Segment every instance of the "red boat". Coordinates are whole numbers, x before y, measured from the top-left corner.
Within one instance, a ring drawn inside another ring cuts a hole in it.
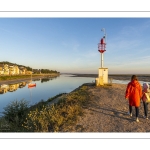
[[[31,77],[31,82],[28,84],[28,88],[35,87],[36,87],[36,83],[32,83],[32,75],[33,71],[32,70]]]
[[[28,86],[28,88],[32,87],[36,87],[36,83],[29,83]]]

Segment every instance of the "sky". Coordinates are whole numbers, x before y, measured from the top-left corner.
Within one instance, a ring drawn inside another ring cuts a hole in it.
[[[82,73],[97,74],[98,70],[101,66],[101,55],[98,51],[98,44],[105,33],[100,29],[104,28],[106,33],[106,51],[103,55],[104,59],[103,67],[108,68],[109,74],[149,74],[150,72],[149,65],[150,67],[150,18],[120,18],[110,17],[104,18],[100,17],[94,18],[85,17],[87,18],[73,17],[60,17],[54,18],[50,17],[40,18],[14,18],[9,17],[5,18],[0,18],[0,49],[1,53],[0,57],[0,61],[7,61],[18,64],[28,66],[35,69],[47,69],[59,71],[61,73]]]

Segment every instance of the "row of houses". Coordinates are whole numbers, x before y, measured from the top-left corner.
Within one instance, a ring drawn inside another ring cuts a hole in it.
[[[19,67],[16,65],[1,64],[0,65],[0,75],[20,75],[31,74],[32,72],[27,70],[26,68],[22,66],[20,67]]]

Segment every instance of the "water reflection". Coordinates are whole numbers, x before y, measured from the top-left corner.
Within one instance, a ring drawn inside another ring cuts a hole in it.
[[[21,88],[25,87],[27,83],[26,82],[22,82],[20,83],[19,84],[19,88]]]
[[[40,81],[42,79],[40,78],[38,79],[34,79],[31,81]]]
[[[21,82],[13,84],[2,84],[0,87],[0,94],[4,94],[8,92],[13,92],[17,90],[19,89],[17,88],[22,88],[26,87],[26,85],[31,81],[27,81],[25,82]],[[32,80],[34,81],[41,81],[41,83],[47,82],[56,78],[58,77],[53,78],[55,77],[51,78],[53,77],[48,77],[50,78],[40,78]],[[112,83],[126,84],[129,83],[129,80],[112,80]],[[143,81],[138,81],[142,84],[145,82]]]
[[[53,79],[54,78],[42,78],[41,81],[41,83],[46,82],[47,82]]]
[[[26,82],[19,82],[21,83],[10,84],[6,85],[8,84],[4,84],[0,86],[0,94],[4,94],[8,92],[13,92],[17,90],[18,88],[22,88],[26,86]]]
[[[2,84],[0,87],[0,94],[4,94],[8,92],[13,92],[17,90],[19,89],[17,88],[22,88],[26,87],[26,85],[31,81],[28,81],[24,82],[26,81],[12,84]],[[32,80],[34,81],[41,81],[41,83],[46,82],[47,82],[54,79],[54,76],[53,78],[51,77],[47,78],[40,78]],[[55,78],[57,78],[56,76]]]

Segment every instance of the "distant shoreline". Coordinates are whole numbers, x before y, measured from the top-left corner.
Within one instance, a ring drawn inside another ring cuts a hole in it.
[[[110,74],[109,73],[108,78],[111,78],[117,80],[130,80],[132,75],[133,74]],[[138,80],[141,81],[150,82],[150,74],[134,74],[137,75]],[[98,74],[69,74],[71,75],[75,75],[70,77],[90,77],[97,78],[98,76]]]

